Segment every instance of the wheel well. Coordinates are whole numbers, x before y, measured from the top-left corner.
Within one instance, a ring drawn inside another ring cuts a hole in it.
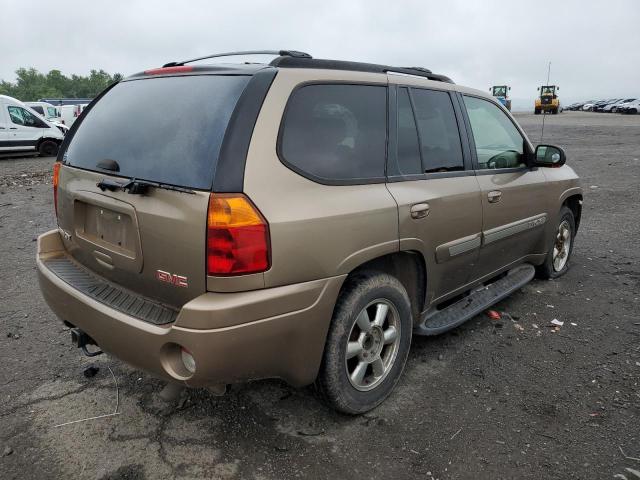
[[[383,272],[393,276],[399,280],[407,291],[411,304],[414,323],[418,321],[424,306],[426,294],[426,268],[424,258],[420,253],[412,251],[403,251],[382,256],[371,260],[359,266],[350,273],[342,286],[348,284],[349,280],[366,271],[372,271]]]
[[[41,137],[36,144],[36,150],[39,150],[41,144],[46,141],[51,141],[59,145],[61,144],[61,141],[57,139],[49,137]]]
[[[566,205],[572,212],[574,216],[576,232],[577,232],[580,222],[581,218],[582,204],[582,199],[583,199],[582,195],[574,195],[569,197],[564,201],[563,205]]]

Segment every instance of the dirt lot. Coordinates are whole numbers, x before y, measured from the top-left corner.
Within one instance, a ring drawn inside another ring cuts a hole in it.
[[[38,291],[34,265],[35,237],[55,225],[49,176],[52,159],[0,159],[0,272],[0,362],[0,479],[65,478],[95,479],[220,478],[265,479],[306,478],[361,479],[370,478],[473,479],[606,479],[622,473],[628,480],[640,478],[640,455],[640,256],[637,245],[640,234],[640,117],[570,112],[546,118],[545,141],[566,147],[570,165],[582,176],[585,195],[583,218],[570,272],[559,281],[535,281],[497,306],[513,318],[495,322],[481,315],[452,332],[436,338],[415,338],[407,369],[397,391],[384,405],[364,417],[345,417],[332,412],[319,403],[311,389],[295,390],[276,380],[237,386],[219,399],[193,389],[169,407],[158,398],[162,383],[109,357],[86,358],[70,345],[68,332],[47,308]],[[541,116],[518,116],[534,142],[539,141]],[[111,413],[117,407],[119,415],[56,427],[65,422]],[[82,371],[91,364],[100,368],[95,378],[85,378]],[[548,325],[554,317],[565,322],[559,332],[552,332]]]

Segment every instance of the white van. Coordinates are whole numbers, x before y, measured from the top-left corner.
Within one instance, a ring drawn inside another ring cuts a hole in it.
[[[64,137],[62,130],[52,123],[46,120],[25,104],[9,96],[0,95],[0,153],[37,151],[41,156],[49,156],[56,155],[58,148]]]
[[[62,105],[58,107],[60,114],[60,121],[69,128],[88,104],[79,104],[77,105]]]
[[[49,103],[45,102],[22,102],[26,105],[38,113],[48,121],[58,121],[60,114],[57,108],[53,105]]]

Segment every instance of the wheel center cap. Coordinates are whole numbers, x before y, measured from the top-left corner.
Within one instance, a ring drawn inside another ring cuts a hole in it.
[[[383,345],[383,333],[380,327],[374,326],[365,336],[362,342],[363,352],[363,356],[365,360],[371,360],[371,361],[377,357],[382,349]]]

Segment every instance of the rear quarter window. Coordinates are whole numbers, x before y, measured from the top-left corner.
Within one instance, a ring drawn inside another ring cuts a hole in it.
[[[288,102],[280,132],[279,154],[283,163],[302,175],[320,183],[365,183],[373,181],[384,181],[387,137],[386,111],[387,91],[385,86],[349,84],[312,84],[295,89]]]

